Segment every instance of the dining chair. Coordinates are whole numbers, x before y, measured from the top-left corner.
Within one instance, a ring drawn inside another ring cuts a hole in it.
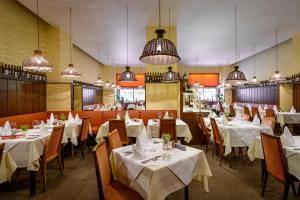
[[[220,165],[219,163],[220,167],[222,165],[222,161],[224,152],[225,148],[224,150],[223,142],[224,142],[219,131],[219,129],[216,122],[214,118],[210,118],[211,124],[213,135],[213,140],[214,144],[213,147],[212,158],[217,152],[217,148],[219,148],[218,151],[219,149],[219,153]]]
[[[280,137],[269,135],[270,134],[261,133],[261,138],[264,156],[265,166],[263,173],[263,178],[262,191],[261,195],[263,198],[265,191],[266,185],[268,177],[269,174],[279,181],[284,184],[284,188],[283,199],[287,199],[290,185],[292,185],[292,189],[295,196],[297,195],[296,192],[295,185],[294,187],[294,182],[299,182],[299,180],[291,174],[289,173],[287,161],[284,153],[283,150],[281,142]]]
[[[176,119],[160,119],[159,135],[160,139],[164,133],[169,133],[171,136],[172,140],[173,140],[177,141],[176,124]]]
[[[84,142],[86,142],[88,146],[89,151],[92,149],[90,149],[89,132],[89,118],[82,118],[82,122],[81,127],[79,138],[78,140],[82,156],[83,159],[84,157],[84,153],[83,148]]]
[[[142,198],[138,193],[131,189],[127,186],[118,181],[113,180],[111,168],[108,156],[107,147],[105,141],[104,141],[100,143],[99,143],[94,152],[94,158],[96,174],[97,179],[98,189],[99,199],[102,200],[142,200]]]
[[[222,103],[220,101],[219,104],[220,112],[224,113],[224,109]]]
[[[0,165],[1,167],[1,163],[4,150],[5,146],[5,143],[1,143],[3,144],[0,144]]]
[[[266,109],[266,115],[264,116],[269,117],[274,117],[275,118],[274,110],[272,109]]]
[[[264,125],[268,126],[272,128],[273,132],[275,132],[275,123],[276,125],[275,117],[264,117],[261,122],[262,125]]]
[[[234,117],[235,115],[235,111],[233,105],[229,105],[229,117]]]
[[[110,151],[113,149],[119,148],[123,146],[122,143],[122,142],[117,129],[114,130],[108,134],[108,138],[109,142]]]
[[[252,121],[251,113],[250,112],[249,108],[246,106],[244,106],[243,120],[244,119],[246,121]]]
[[[56,158],[58,159],[59,169],[61,173],[62,176],[63,174],[63,169],[61,151],[61,146],[64,129],[64,125],[62,126],[54,127],[51,135],[49,139],[45,142],[43,155],[42,157],[41,164],[40,166],[43,177],[43,181],[44,191],[46,191],[46,180],[47,164],[51,161]]]
[[[256,114],[259,119],[261,123],[261,121],[262,121],[260,117],[260,115],[257,107],[253,107],[251,108],[252,114],[252,120],[255,116]]]
[[[206,147],[206,154],[208,151],[209,139],[211,135],[210,132],[212,131],[206,126],[202,116],[199,113],[197,116],[198,125],[202,132],[204,136],[204,143]]]
[[[110,120],[109,121],[109,132],[111,132],[115,130],[116,128],[118,132],[122,143],[123,145],[127,145],[130,144],[130,140],[127,135],[127,131],[126,129],[125,122],[124,120],[112,119]]]

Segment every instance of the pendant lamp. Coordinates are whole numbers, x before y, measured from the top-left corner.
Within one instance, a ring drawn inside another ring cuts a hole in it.
[[[168,39],[164,39],[163,36],[166,32],[165,30],[161,28],[161,5],[160,0],[159,1],[159,27],[155,32],[157,35],[157,37],[147,42],[145,46],[142,54],[140,58],[140,61],[147,64],[160,65],[169,65],[177,63],[180,61],[180,57],[178,55],[176,47],[172,41]]]
[[[233,85],[239,85],[245,83],[247,81],[245,75],[242,71],[239,70],[239,66],[235,65],[237,66],[234,66],[234,71],[230,72],[227,77],[225,81]],[[237,7],[235,7],[235,49],[236,65],[238,62],[238,58],[237,60],[238,55],[237,50]]]
[[[23,70],[27,71],[36,72],[49,72],[53,71],[54,67],[42,56],[42,52],[39,48],[39,42],[40,38],[39,31],[39,0],[37,0],[37,14],[36,12],[37,20],[37,42],[38,46],[37,50],[34,50],[34,55],[30,59],[26,60],[22,63],[22,66]]]
[[[255,42],[253,42],[253,76],[250,82],[252,84],[258,84],[258,80],[257,80],[255,71],[256,63],[256,55]]]
[[[125,68],[125,71],[120,74],[120,77],[118,81],[128,82],[137,81],[135,74],[131,71],[130,72],[130,67],[128,65],[128,4],[127,7],[127,64]]]
[[[102,79],[101,80],[101,75],[100,78],[99,76],[97,80],[94,84],[94,85],[103,87],[104,83]],[[98,59],[99,63],[99,65],[100,75],[102,71],[101,68],[100,59],[101,61],[100,56],[101,58],[100,49],[100,44],[99,46],[99,50],[98,48],[99,52],[98,54],[99,60]]]
[[[66,69],[61,72],[61,76],[67,78],[76,78],[81,77],[81,74],[75,69],[73,64],[72,63],[72,34],[71,29],[72,31],[71,27],[72,23],[71,19],[72,17],[72,10],[70,7],[70,22],[69,26],[70,25],[69,29],[71,30],[69,30],[70,36],[70,63]]]
[[[275,49],[276,55],[276,70],[274,74],[272,76],[270,80],[271,81],[275,81],[275,82],[287,80],[285,79],[285,75],[284,77],[283,75],[279,73],[278,60],[278,31],[276,31],[276,45]]]

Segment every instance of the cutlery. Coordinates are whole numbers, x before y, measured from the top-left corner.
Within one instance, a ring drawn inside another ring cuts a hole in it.
[[[161,156],[160,154],[160,156],[156,156],[154,157],[141,162],[143,164],[145,164],[151,161],[157,161],[159,157],[160,159]]]

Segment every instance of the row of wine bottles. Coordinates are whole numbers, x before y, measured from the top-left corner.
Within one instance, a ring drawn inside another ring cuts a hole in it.
[[[159,73],[153,72],[155,73],[145,73],[145,83],[157,83],[161,82],[163,74],[164,73]]]
[[[46,82],[47,80],[46,73],[38,72],[32,72],[24,71],[21,66],[12,65],[4,63],[5,62],[0,62],[0,78],[12,79],[19,80],[24,80],[38,82]]]

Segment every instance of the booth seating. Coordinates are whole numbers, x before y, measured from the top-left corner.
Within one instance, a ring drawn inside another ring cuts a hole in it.
[[[174,116],[174,118],[177,118],[177,111],[175,110],[143,110],[141,111],[140,112],[140,116],[139,118],[143,119],[145,125],[147,125],[149,119],[157,119],[158,117],[158,113],[161,113],[162,115],[162,119],[164,116],[166,111],[168,111],[169,115],[169,117],[172,112]]]
[[[30,129],[31,127],[32,129],[32,124],[33,120],[42,120],[46,121],[47,119],[47,112],[36,112],[38,113],[33,113],[18,115],[5,117],[1,117],[0,120],[0,126],[3,126],[7,120],[8,121],[11,122],[16,123],[18,128],[21,126],[19,125],[28,125]]]

